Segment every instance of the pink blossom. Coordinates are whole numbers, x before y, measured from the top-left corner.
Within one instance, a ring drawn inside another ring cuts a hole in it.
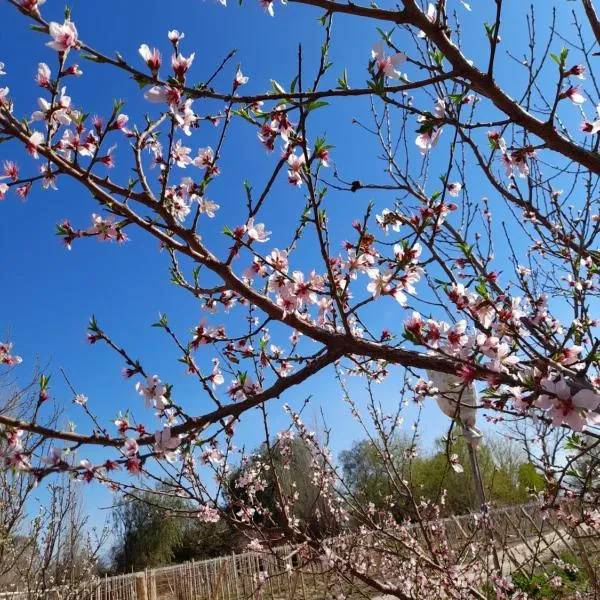
[[[63,75],[70,75],[74,76],[79,77],[83,75],[83,71],[79,68],[77,64],[73,64],[63,71]]]
[[[78,394],[74,397],[73,402],[80,405],[85,406],[87,403],[88,398],[83,394]]]
[[[173,103],[170,104],[170,109],[176,120],[178,125],[187,136],[191,136],[191,129],[189,128],[196,126],[198,122],[198,118],[192,109],[192,99],[188,99],[181,104]],[[217,173],[218,169],[215,168]]]
[[[22,363],[22,358],[16,355],[12,355],[11,352],[13,344],[9,343],[0,342],[0,364],[2,365],[13,366]]]
[[[5,106],[7,107],[10,106],[8,99],[7,99],[9,91],[10,91],[8,87],[2,87],[4,88],[0,88],[0,107]]]
[[[166,103],[172,107],[178,105],[181,100],[181,93],[179,89],[169,86],[159,87],[161,86],[154,86],[144,93],[145,100],[155,103]]]
[[[587,411],[594,411],[600,404],[600,395],[591,389],[584,389],[571,396],[571,389],[562,376],[556,381],[545,380],[541,386],[550,394],[541,394],[535,402],[535,405],[547,411],[555,427],[564,423],[576,431],[582,431],[586,425]]]
[[[460,463],[458,454],[454,453],[450,455],[449,459],[450,465],[453,470],[458,473],[460,473],[464,472],[464,468],[463,467]]]
[[[110,128],[112,130],[121,130],[127,132],[124,126],[128,123],[129,119],[128,115],[124,114],[119,114],[115,120],[112,124]]]
[[[267,12],[272,18],[274,15],[273,0],[259,0],[261,6],[265,12]]]
[[[580,64],[576,64],[572,68],[568,70],[566,74],[569,75],[575,76],[582,80],[586,79],[583,75],[583,74],[586,70],[585,66]]]
[[[213,370],[210,378],[213,389],[216,389],[216,386],[222,385],[224,382],[224,378],[220,369],[219,365],[219,361],[216,357],[212,359],[213,366]]]
[[[95,468],[89,460],[85,459],[79,462],[79,467],[83,470],[82,474],[82,478],[88,483],[94,479],[95,475]]]
[[[47,46],[57,51],[66,53],[71,48],[77,47],[78,43],[78,35],[77,30],[73,22],[68,19],[66,19],[62,25],[56,22],[50,22],[49,27],[49,34],[53,37],[53,41],[46,43]]]
[[[288,171],[288,180],[290,184],[298,186],[298,187],[302,185],[302,169],[305,162],[305,154],[296,155],[295,153],[291,153],[287,159],[288,166],[291,168]]]
[[[44,137],[42,133],[35,131],[29,136],[27,144],[27,150],[31,156],[35,159],[39,158],[38,150],[38,146],[44,141]]]
[[[23,10],[34,13],[35,14],[39,14],[39,9],[38,7],[46,2],[46,0],[19,0],[19,3]]]
[[[443,99],[438,99],[434,108],[433,115],[433,120],[426,116],[419,116],[417,120],[423,124],[420,129],[420,133],[415,142],[417,146],[421,149],[422,154],[426,153],[430,150],[435,147],[443,130],[437,121],[445,117],[445,104]]]
[[[387,272],[381,272],[376,268],[367,269],[367,274],[372,281],[367,286],[367,291],[371,292],[375,299],[381,295],[390,294],[392,290],[392,287],[390,283],[391,273]]]
[[[565,348],[564,348],[556,360],[560,363],[568,366],[579,363],[580,361],[579,357],[584,350],[583,346],[575,345]]]
[[[202,522],[210,522],[217,523],[220,519],[219,511],[216,509],[206,505],[202,506],[196,515],[198,519]]]
[[[193,161],[194,166],[201,168],[211,168],[213,164],[214,160],[214,153],[213,148],[209,146],[204,148],[199,148],[197,157]]]
[[[130,457],[135,456],[139,450],[139,446],[137,442],[134,438],[126,438],[121,449],[125,456]]]
[[[62,458],[64,450],[55,447],[51,447],[49,451],[49,455],[45,457],[42,457],[42,461],[47,464],[53,466],[58,466],[62,462]]]
[[[442,132],[442,128],[436,128],[438,129],[433,129],[420,134],[416,139],[416,145],[421,149],[422,153],[426,153],[437,145],[440,136]]]
[[[245,227],[246,232],[249,238],[254,241],[261,243],[267,242],[270,239],[269,236],[271,232],[265,231],[265,225],[261,223],[254,225],[254,218],[250,218],[247,223]]]
[[[168,32],[168,38],[173,44],[177,44],[179,41],[185,37],[185,34],[176,30],[171,30],[169,31]]]
[[[142,471],[142,463],[140,458],[136,456],[127,459],[126,463],[126,467],[129,473],[139,475]]]
[[[578,86],[571,86],[561,94],[561,98],[568,98],[573,104],[577,105],[581,105],[586,101],[585,97],[581,94],[581,88]]]
[[[454,182],[456,183],[451,183],[447,185],[447,189],[450,196],[454,197],[458,197],[462,188],[462,184],[458,182]]]
[[[140,55],[146,63],[155,78],[158,73],[159,69],[162,63],[162,58],[159,50],[155,48],[150,49],[147,44],[142,44],[138,51]]]
[[[193,53],[187,58],[181,54],[177,53],[172,56],[171,63],[172,68],[176,76],[179,81],[183,81],[187,72],[192,64],[196,53]]]
[[[377,42],[373,47],[371,51],[371,55],[377,69],[376,74],[379,76],[384,76],[399,79],[401,75],[400,71],[395,70],[397,66],[406,62],[407,58],[405,54],[400,52],[390,56],[386,56],[381,42]]]
[[[50,87],[51,77],[51,71],[46,63],[39,63],[37,73],[35,78],[36,82],[40,87],[48,89]]]
[[[172,437],[171,428],[166,426],[161,430],[156,431],[154,435],[155,441],[154,447],[156,452],[163,455],[171,463],[175,458],[175,454],[173,451],[177,449],[181,442],[180,437]]]
[[[193,160],[190,155],[191,151],[191,148],[183,146],[181,140],[178,140],[173,148],[171,157],[177,166],[181,168],[186,168],[186,166],[192,164]]]
[[[134,385],[139,394],[143,396],[145,400],[146,408],[148,408],[152,405],[159,410],[164,410],[169,403],[165,395],[167,391],[167,386],[163,384],[157,375],[148,376],[146,380],[146,386],[139,382]]]
[[[247,83],[249,81],[249,77],[248,76],[244,76],[240,68],[238,66],[234,80],[234,88],[236,88]]]
[[[199,214],[206,214],[206,216],[210,218],[214,218],[216,211],[221,207],[211,200],[203,198],[198,198],[197,200],[199,208]]]
[[[101,241],[109,241],[117,238],[119,233],[114,223],[114,218],[111,216],[105,218],[94,213],[91,217],[92,221],[92,226],[85,231],[90,235],[96,235]]]

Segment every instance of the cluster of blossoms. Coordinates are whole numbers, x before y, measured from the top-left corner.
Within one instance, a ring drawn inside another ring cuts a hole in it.
[[[290,143],[290,138],[295,139],[297,135],[293,128],[293,124],[289,121],[286,104],[279,104],[270,115],[268,121],[260,129],[257,135],[261,142],[269,152],[273,151],[275,147],[275,143],[278,137],[283,141],[286,149]]]
[[[30,466],[28,455],[23,446],[22,440],[23,434],[23,430],[11,429],[0,430],[0,438],[3,442],[0,457],[5,466],[11,467],[19,471],[24,471],[29,470]]]
[[[509,152],[505,141],[498,131],[492,130],[487,132],[488,142],[490,146],[493,150],[501,151],[500,160],[505,169],[506,176],[511,179],[514,175],[515,168],[521,178],[525,178],[529,175],[530,169],[527,160],[535,156],[535,151],[531,148],[527,147]]]
[[[227,393],[232,400],[237,401],[242,401],[258,394],[262,391],[261,385],[253,380],[246,372],[242,373],[239,373],[237,377],[233,379],[229,386],[228,385]]]
[[[444,100],[440,98],[436,103],[432,114],[427,116],[423,115],[418,117],[418,122],[421,123],[415,143],[420,149],[424,155],[436,146],[442,133],[443,129],[442,125],[443,121],[446,116],[446,108]]]
[[[22,363],[22,357],[12,354],[12,348],[13,344],[10,342],[0,342],[0,365],[13,366]]]
[[[86,234],[92,236],[97,236],[98,239],[102,241],[110,241],[114,240],[120,242],[126,241],[126,236],[122,230],[114,221],[114,217],[110,216],[104,217],[93,213],[91,217],[92,225],[86,230]]]
[[[142,462],[139,456],[139,446],[137,442],[134,438],[126,438],[121,449],[121,451],[126,459],[126,466],[128,471],[133,474],[137,474],[141,473],[142,467]]]
[[[181,438],[177,436],[173,436],[169,426],[164,426],[162,430],[156,431],[154,435],[155,440],[154,449],[158,457],[162,457],[169,462],[175,462],[177,455],[176,451],[179,447],[181,443]]]
[[[167,386],[163,384],[157,375],[147,377],[145,385],[140,382],[137,382],[135,387],[139,394],[144,398],[146,407],[147,408],[153,407],[160,411],[165,410],[170,403],[167,397]]]
[[[196,514],[199,521],[207,523],[217,523],[220,519],[220,514],[218,509],[211,507],[207,505],[203,505]]]
[[[576,431],[581,431],[589,425],[598,425],[600,421],[600,416],[596,411],[600,405],[600,391],[591,389],[584,389],[574,392],[562,376],[553,375],[553,379],[549,377],[537,377],[540,386],[544,392],[534,400],[533,405],[545,411],[554,426],[567,425]],[[513,403],[517,409],[528,410],[531,405],[532,396],[525,398],[526,389],[518,386],[509,388],[513,399]]]
[[[418,213],[411,214],[410,217],[405,217],[399,213],[387,208],[383,209],[381,214],[376,215],[375,219],[377,224],[387,235],[390,229],[395,232],[399,232],[402,225],[405,223],[411,226],[414,230],[419,231],[427,227],[431,227],[435,231],[440,230],[446,219],[449,214],[458,208],[455,203],[447,203],[443,201],[438,202],[432,201],[426,206],[419,207]],[[447,184],[447,189],[450,196],[457,197],[462,189],[462,184],[457,182]]]
[[[391,295],[400,305],[405,306],[407,302],[407,294],[416,295],[415,284],[419,281],[423,273],[423,269],[419,265],[419,258],[423,249],[419,243],[415,243],[412,247],[402,244],[395,244],[393,248],[395,261],[387,261],[387,266],[384,270],[374,267],[366,268],[366,273],[372,281],[368,284],[367,289],[375,299],[383,295]],[[358,270],[362,269],[369,258],[359,263]],[[374,249],[369,249],[374,260],[377,254]],[[356,262],[355,255],[351,255],[353,269]]]
[[[201,193],[201,187],[196,184],[191,177],[182,178],[180,185],[174,186],[169,186],[165,191],[165,206],[169,211],[179,222],[183,223],[192,210],[192,206],[196,205],[198,214],[205,215],[209,218],[214,218],[216,213],[220,206],[211,200],[204,197]]]
[[[533,406],[544,410],[555,426],[566,425],[577,431],[600,422],[600,418],[595,411],[600,405],[600,391],[593,389],[581,389],[574,392],[571,386],[556,373],[548,373],[544,375],[537,371],[530,376],[530,369],[515,371],[514,367],[520,363],[515,338],[517,333],[525,335],[522,321],[526,317],[554,325],[555,321],[549,318],[544,309],[544,317],[540,317],[540,306],[522,307],[520,298],[513,298],[498,307],[476,294],[470,293],[459,283],[448,290],[448,295],[461,311],[468,311],[489,333],[469,332],[466,320],[461,320],[452,325],[445,322],[424,318],[415,311],[405,322],[405,336],[415,343],[427,346],[433,352],[454,357],[464,361],[456,373],[464,383],[471,384],[478,374],[475,365],[488,371],[488,384],[496,388],[503,382],[502,374],[517,375],[524,385],[507,387],[516,411],[529,411]],[[573,345],[562,350],[554,359],[557,363],[573,368],[580,364],[583,347]],[[440,391],[430,382],[420,381],[415,390],[418,397],[434,396]]]
[[[277,447],[282,457],[283,461],[282,467],[288,471],[290,468],[291,462],[293,455],[293,442],[295,438],[294,431],[286,430],[277,433]]]
[[[291,314],[307,305],[319,305],[318,293],[322,292],[324,288],[324,278],[312,271],[307,278],[302,271],[289,272],[289,265],[288,256],[285,250],[274,249],[265,259],[255,258],[251,266],[244,273],[244,277],[248,282],[257,276],[267,277],[267,290],[274,294],[277,305],[281,307],[286,314]]]
[[[5,196],[9,189],[9,185],[7,183],[3,183],[2,181],[8,179],[15,183],[18,179],[18,175],[19,171],[17,164],[12,161],[5,161],[3,165],[3,175],[0,175],[0,200],[4,200]]]

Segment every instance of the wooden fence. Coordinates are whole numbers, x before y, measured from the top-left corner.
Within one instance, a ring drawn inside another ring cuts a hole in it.
[[[298,547],[283,546],[270,553],[247,552],[198,562],[192,562],[129,574],[95,579],[82,585],[76,590],[56,589],[33,595],[25,592],[0,593],[0,600],[275,600],[326,600],[340,593],[340,581],[335,572],[320,559],[301,560]],[[538,560],[543,552],[551,559],[560,557],[562,547],[578,554],[577,541],[566,536],[564,527],[551,516],[546,518],[535,503],[491,510],[486,517],[486,527],[481,527],[481,515],[468,515],[447,518],[438,523],[445,531],[445,538],[456,544],[463,542],[467,544],[478,536],[489,535],[494,540],[491,559],[505,572],[520,568],[530,559]],[[334,548],[339,544],[367,548],[374,542],[373,534],[357,536],[349,542],[349,537],[328,540],[328,546]],[[355,594],[347,586],[343,592],[345,598],[364,597],[359,588]],[[594,551],[600,552],[600,543],[594,539]],[[418,528],[413,524],[413,532],[418,538]]]

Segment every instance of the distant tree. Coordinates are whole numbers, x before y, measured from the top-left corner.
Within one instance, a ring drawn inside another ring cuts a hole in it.
[[[165,515],[165,510],[184,509],[184,501],[166,496],[158,496],[150,491],[124,500],[115,506],[113,512],[117,541],[113,549],[113,558],[115,570],[119,572],[136,571],[149,567],[156,567],[171,563],[175,556],[175,550],[183,541],[183,527],[180,519]]]
[[[466,443],[461,437],[448,444],[438,440],[434,454],[422,454],[405,439],[399,439],[388,445],[391,452],[391,460],[383,460],[381,447],[369,440],[356,441],[350,450],[341,453],[340,458],[344,481],[360,503],[372,502],[376,508],[389,510],[391,505],[396,519],[406,516],[410,511],[410,506],[394,486],[394,478],[389,476],[390,465],[410,481],[415,496],[430,501],[438,501],[444,493],[444,511],[449,514],[465,513],[473,509],[477,501]],[[512,504],[526,501],[530,490],[542,490],[544,478],[517,448],[514,444],[500,438],[492,437],[481,443],[477,450],[477,457],[487,499],[496,504]],[[448,459],[449,454],[455,454],[455,463],[459,471],[453,469]]]
[[[277,439],[269,448],[265,442],[238,468],[233,470],[229,478],[228,493],[229,510],[235,512],[238,506],[248,501],[248,487],[245,483],[250,477],[258,482],[255,498],[255,510],[253,520],[275,530],[283,526],[286,519],[283,512],[285,506],[287,518],[296,520],[301,529],[309,531],[312,535],[321,536],[333,533],[335,529],[335,524],[330,517],[328,509],[318,484],[314,478],[315,466],[309,450],[301,439]]]
[[[361,504],[371,502],[378,509],[387,509],[390,505],[390,498],[394,497],[393,513],[396,518],[400,518],[406,514],[407,507],[403,498],[399,498],[398,491],[394,485],[393,478],[389,476],[388,469],[393,468],[403,474],[415,464],[411,457],[413,449],[411,444],[406,438],[396,438],[389,445],[389,460],[383,460],[383,448],[369,439],[354,442],[351,448],[340,453],[339,459],[343,473],[343,479],[351,492]]]
[[[229,553],[239,547],[239,534],[224,521],[213,523],[202,522],[194,518],[194,506],[184,499],[172,496],[160,490],[151,490],[129,497],[115,505],[113,512],[114,522],[114,529],[117,539],[112,551],[113,570],[117,572],[128,572],[188,561],[205,559]]]

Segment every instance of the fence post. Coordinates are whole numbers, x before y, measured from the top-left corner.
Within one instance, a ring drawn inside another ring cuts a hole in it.
[[[136,600],[149,600],[146,579],[144,573],[136,576],[135,580],[136,584]]]
[[[158,600],[157,594],[157,590],[155,573],[152,571],[149,572],[150,577],[149,586],[149,600]]]

